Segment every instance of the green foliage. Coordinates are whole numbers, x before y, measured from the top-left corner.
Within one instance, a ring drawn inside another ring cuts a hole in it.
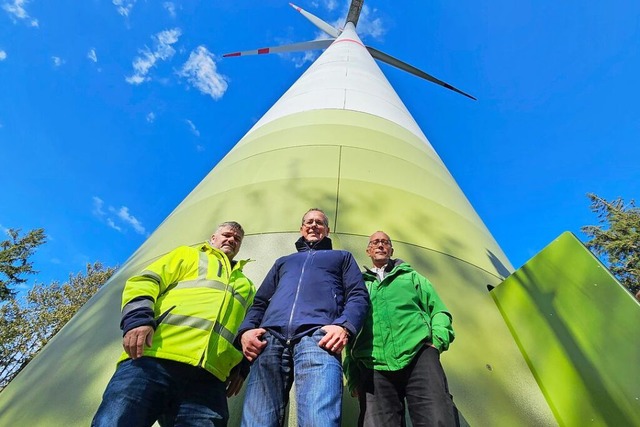
[[[61,284],[54,282],[48,285],[36,284],[23,298],[11,297],[0,309],[0,390],[5,387],[36,354],[75,314],[98,290],[112,275],[116,269],[109,267],[104,267],[101,263],[97,262],[93,264],[87,264],[86,273],[71,274],[67,283]]]
[[[640,208],[636,207],[633,199],[626,206],[623,199],[619,198],[609,201],[589,192],[588,196],[592,202],[590,208],[597,215],[600,225],[591,225],[582,227],[582,232],[591,238],[585,245],[601,258],[610,270],[626,288],[634,294],[640,291]]]
[[[20,229],[9,229],[7,232],[9,239],[0,242],[0,301],[4,301],[14,295],[11,286],[25,282],[23,275],[36,273],[29,258],[34,252],[36,248],[46,242],[46,237],[42,228],[29,231],[24,237],[20,237]]]

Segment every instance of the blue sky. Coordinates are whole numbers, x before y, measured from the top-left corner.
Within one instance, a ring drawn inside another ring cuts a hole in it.
[[[318,38],[318,31],[284,1],[198,1],[88,0],[84,1],[0,0],[0,181],[3,185],[0,228],[44,228],[50,238],[34,259],[39,281],[66,280],[68,273],[82,271],[85,263],[99,260],[108,265],[122,264],[128,257],[311,63],[318,53],[222,59],[223,53]],[[386,2],[367,0],[358,30],[364,42],[391,54],[479,98],[476,102],[386,66],[380,66],[515,267],[521,265],[563,231],[579,232],[581,226],[595,222],[585,194],[592,191],[606,198],[637,198],[640,179],[640,113],[636,103],[640,96],[640,2],[623,0],[608,5],[601,2],[473,1]],[[296,4],[331,23],[343,23],[348,1],[302,0]]]

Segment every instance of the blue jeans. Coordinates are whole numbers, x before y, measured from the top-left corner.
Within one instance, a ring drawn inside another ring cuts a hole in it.
[[[227,426],[228,414],[225,384],[210,373],[201,368],[177,362],[150,357],[143,357],[136,360],[127,359],[119,364],[104,393],[102,402],[92,422],[93,427],[134,427],[151,426],[157,419],[161,426]]]
[[[336,427],[340,425],[341,417],[342,383],[342,367],[340,357],[318,346],[318,342],[326,333],[318,328],[314,333],[288,345],[268,332],[262,337],[267,341],[267,345],[252,366],[248,381],[243,410],[242,427],[278,427],[283,425],[286,406],[288,402],[289,392],[295,378],[298,426],[327,427]]]

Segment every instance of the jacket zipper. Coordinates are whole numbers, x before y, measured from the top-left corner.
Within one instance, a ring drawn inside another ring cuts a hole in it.
[[[220,317],[221,312],[223,307],[226,300],[227,293],[227,289],[230,283],[231,268],[230,264],[225,263],[226,281],[226,285],[223,296],[223,299],[220,306],[216,320],[217,322]],[[201,355],[198,365],[204,368],[205,366],[205,357],[207,353],[212,334],[215,327],[215,321],[209,333],[207,340],[207,345]],[[221,279],[223,267],[223,262],[218,258],[218,272],[217,277]],[[207,272],[207,278],[208,276],[208,270]]]
[[[304,263],[301,272],[299,280],[297,286],[296,293],[292,307],[289,322],[287,328],[287,339],[286,344],[289,345],[291,341],[291,328],[294,312],[297,302],[299,294],[300,287],[307,263],[309,259],[313,254],[313,250],[310,250]]]

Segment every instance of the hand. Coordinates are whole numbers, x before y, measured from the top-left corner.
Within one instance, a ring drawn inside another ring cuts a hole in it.
[[[262,328],[256,328],[244,332],[241,337],[242,350],[245,357],[251,362],[257,358],[267,344],[266,341],[262,340],[262,336],[266,333],[266,330]]]
[[[321,329],[326,332],[326,335],[322,337],[318,344],[320,347],[324,348],[329,351],[336,354],[340,354],[342,350],[346,345],[348,341],[348,334],[346,330],[342,326],[336,325],[324,325]]]
[[[132,329],[127,332],[123,338],[123,347],[126,353],[134,360],[142,357],[143,353],[144,345],[148,347],[152,346],[152,342],[154,331],[153,327],[148,325],[144,325]]]
[[[231,372],[226,382],[226,396],[231,397],[237,395],[240,391],[242,386],[245,379],[240,373],[240,369],[235,369],[231,371]]]
[[[359,398],[359,392],[358,388],[354,388],[351,392],[351,396],[357,399]]]

